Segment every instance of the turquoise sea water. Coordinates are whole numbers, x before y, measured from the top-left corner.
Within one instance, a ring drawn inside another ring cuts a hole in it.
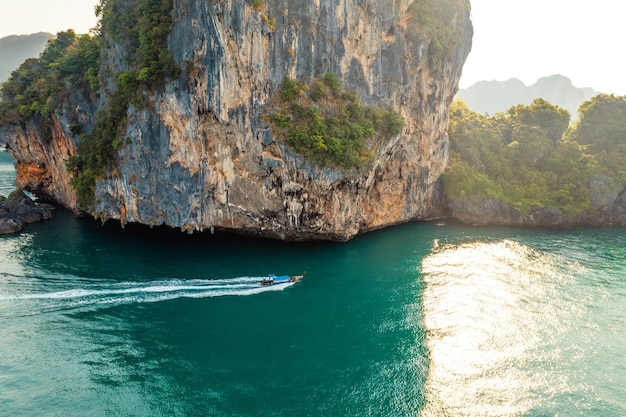
[[[626,229],[579,229],[568,232],[501,228],[474,228],[442,223],[415,223],[375,232],[344,243],[288,243],[215,235],[191,236],[95,223],[58,209],[55,219],[27,226],[21,234],[0,237],[0,415],[25,416],[626,416]],[[295,274],[308,271],[304,281],[281,287],[259,287],[256,282],[269,273]],[[12,190],[10,159],[0,155],[0,195]]]
[[[15,188],[13,184],[15,179],[15,172],[12,160],[10,156],[7,152],[0,151],[0,195],[6,196]]]

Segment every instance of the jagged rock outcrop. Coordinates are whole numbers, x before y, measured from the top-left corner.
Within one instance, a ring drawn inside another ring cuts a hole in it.
[[[27,224],[51,218],[54,206],[44,203],[36,203],[20,190],[11,193],[8,197],[0,196],[0,235],[18,232]]]
[[[17,188],[31,191],[45,200],[55,201],[68,208],[72,209],[76,208],[76,194],[70,183],[71,176],[66,167],[66,162],[75,152],[75,139],[71,133],[71,126],[76,118],[92,124],[95,117],[95,106],[88,104],[83,98],[76,96],[74,103],[74,111],[70,114],[61,112],[52,114],[50,124],[43,128],[39,119],[34,119],[28,122],[0,127],[0,136],[7,141],[7,150],[15,161],[16,177],[15,184]],[[88,110],[83,112],[81,105],[85,105]],[[51,137],[45,137],[43,132],[47,132]]]
[[[181,77],[168,83],[162,91],[150,93],[147,106],[129,109],[125,131],[126,143],[118,149],[114,167],[96,182],[94,215],[106,219],[176,227],[187,231],[223,229],[284,239],[326,239],[345,240],[363,232],[411,220],[429,219],[442,216],[438,180],[448,162],[448,107],[457,90],[462,66],[472,45],[469,0],[446,1],[454,7],[453,19],[444,22],[445,44],[420,25],[414,1],[332,0],[265,2],[258,8],[245,1],[184,0],[174,2],[172,30],[169,37],[169,48],[183,71]],[[335,72],[346,89],[356,91],[364,105],[389,105],[405,118],[404,131],[378,150],[372,166],[358,173],[314,166],[274,137],[262,116],[286,76],[309,82],[327,72]],[[2,128],[17,166],[17,184],[76,210],[76,197],[64,162],[75,153],[78,136],[70,128],[78,121],[92,127],[99,107],[103,106],[77,94],[54,112],[50,138],[43,138],[35,122]],[[101,85],[110,87],[112,74],[124,68],[122,45],[111,43],[103,59]]]

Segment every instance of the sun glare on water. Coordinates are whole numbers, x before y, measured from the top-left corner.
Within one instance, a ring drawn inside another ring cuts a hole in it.
[[[505,240],[497,242],[478,242],[437,247],[421,264],[425,285],[423,300],[424,322],[430,362],[426,385],[426,405],[422,412],[422,416],[506,416],[521,415],[530,410],[547,394],[567,391],[570,383],[567,376],[555,370],[555,362],[562,359],[562,353],[556,342],[560,334],[567,329],[567,321],[579,313],[574,303],[559,305],[555,296],[560,287],[567,284],[567,277],[555,256],[540,253],[516,242]]]

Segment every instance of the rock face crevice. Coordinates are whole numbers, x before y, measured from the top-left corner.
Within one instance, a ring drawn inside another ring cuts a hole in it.
[[[155,225],[163,224],[189,231],[218,228],[283,239],[322,239],[345,240],[364,232],[407,221],[432,219],[442,215],[438,180],[448,161],[448,107],[457,90],[463,63],[470,50],[472,33],[468,0],[458,0],[453,20],[444,22],[452,38],[439,59],[432,59],[432,35],[418,27],[410,1],[336,0],[265,2],[260,10],[241,0],[183,0],[174,2],[173,25],[168,45],[182,71],[180,78],[170,81],[162,91],[149,93],[149,106],[129,109],[125,131],[126,143],[118,149],[114,168],[96,183],[95,215],[107,219]],[[379,150],[371,167],[358,172],[316,167],[276,139],[262,117],[286,76],[310,83],[315,77],[331,72],[337,75],[345,89],[357,92],[363,105],[388,105],[405,118],[405,129]],[[45,143],[37,137],[35,126],[4,131],[17,164],[19,184],[75,210],[76,199],[64,161],[75,153],[77,137],[70,132],[68,120],[76,120],[75,110],[91,126],[100,103],[90,104],[76,98],[55,113],[51,139]],[[107,47],[102,66],[110,69],[120,65],[120,45]]]

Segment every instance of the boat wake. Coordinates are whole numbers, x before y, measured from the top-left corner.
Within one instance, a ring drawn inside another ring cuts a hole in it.
[[[101,306],[136,303],[157,302],[184,297],[191,298],[201,298],[227,296],[244,296],[257,294],[270,291],[281,291],[291,286],[294,282],[288,282],[279,285],[261,286],[260,282],[264,277],[240,277],[229,279],[195,279],[191,280],[177,279],[168,279],[143,282],[115,282],[79,280],[79,287],[63,289],[58,289],[58,281],[56,291],[32,292],[24,292],[17,294],[0,294],[0,311],[2,305],[18,303],[22,305],[38,306],[33,310],[53,310],[95,306]],[[70,284],[74,280],[64,280],[64,284]]]

